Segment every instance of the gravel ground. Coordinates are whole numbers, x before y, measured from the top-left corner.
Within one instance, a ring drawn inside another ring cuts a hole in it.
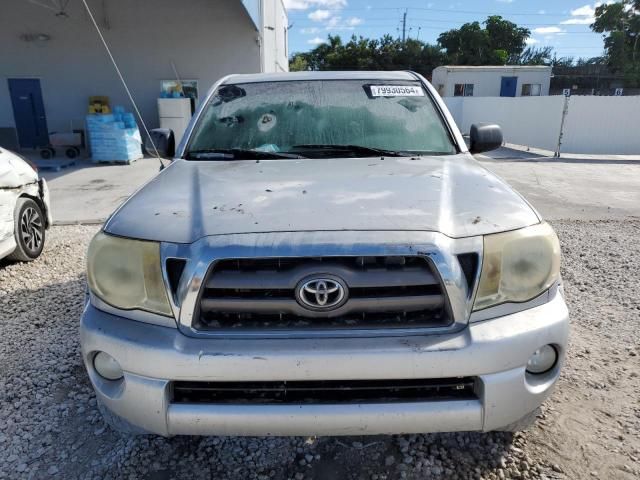
[[[0,478],[129,479],[255,479],[349,478],[358,479],[435,478],[550,478],[559,479],[610,478],[631,479],[640,477],[639,329],[640,301],[637,289],[640,284],[640,220],[623,221],[555,222],[564,250],[563,275],[572,316],[572,337],[567,365],[551,401],[546,403],[536,426],[526,433],[470,433],[398,436],[391,437],[283,438],[184,437],[168,439],[156,437],[131,437],[115,433],[103,424],[81,360],[76,330],[84,296],[83,263],[86,246],[97,227],[56,227],[50,232],[44,256],[32,264],[0,264]]]

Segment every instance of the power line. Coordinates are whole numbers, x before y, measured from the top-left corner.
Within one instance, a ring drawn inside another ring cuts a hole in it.
[[[457,20],[429,19],[429,18],[411,17],[411,23],[420,25],[431,24],[437,25],[442,24],[454,26],[459,26],[466,23],[473,23],[473,21]],[[550,27],[567,28],[582,27],[582,25],[578,25],[557,23],[517,23],[517,27]],[[391,22],[390,18],[371,18],[363,19],[363,22],[355,28],[359,28],[363,25],[370,24],[381,26]],[[318,25],[318,23],[310,21],[299,21],[295,25],[306,27],[327,28],[324,26]],[[595,32],[584,32],[587,33],[597,33]]]
[[[404,6],[399,6],[395,7],[360,7],[338,8],[322,8],[322,10],[337,12],[364,11],[387,10],[395,10],[399,11],[403,10],[417,10],[431,12],[445,12],[449,14],[469,14],[492,15],[496,15],[495,11],[464,10],[456,9],[442,9],[422,7]],[[568,13],[526,12],[506,12],[501,15],[535,16],[560,17],[566,17],[570,15]],[[307,15],[306,10],[300,10],[298,11],[288,11],[288,15]]]
[[[314,33],[319,33],[323,30],[327,32],[336,32],[343,31],[356,32],[360,30],[365,30],[391,28],[396,27],[397,23],[390,23],[388,22],[383,24],[367,25],[366,24],[355,27],[322,28]],[[532,31],[532,35],[557,35],[561,36],[568,35],[593,35],[600,36],[600,34],[596,32],[585,32],[563,31],[565,30],[557,32],[538,32]],[[449,29],[456,29],[455,25],[449,27],[426,25],[423,23],[406,23],[406,29],[415,28],[420,28],[430,30],[438,30],[443,32]],[[547,25],[551,27],[555,25]],[[305,28],[304,24],[302,27]]]
[[[473,23],[474,20],[469,21],[465,20],[451,20],[428,18],[415,17],[411,16],[412,21],[427,22],[436,24],[440,23],[445,24],[459,25],[465,23]],[[565,24],[556,22],[554,23],[530,23],[517,23],[517,26],[557,26],[561,25],[566,28],[569,27],[580,27],[583,25]],[[378,22],[389,22],[389,17],[370,17],[362,20],[367,23]],[[317,22],[303,20],[297,24],[306,25],[318,25]]]
[[[454,19],[450,19],[427,17],[419,17],[411,16],[411,19],[414,20],[434,23],[453,24],[472,23],[474,22],[483,23],[485,20]],[[521,22],[517,22],[516,26],[556,26],[561,25],[564,27],[576,27],[589,26],[589,24],[564,24],[560,22],[547,22],[543,23]],[[373,22],[389,22],[390,18],[388,17],[367,17],[362,19],[363,21],[368,23]],[[297,21],[298,25],[302,24],[309,25],[323,25],[308,19],[301,19]]]
[[[458,27],[471,22],[462,20],[453,20],[431,19],[415,17],[411,17],[411,22],[412,26],[418,25],[422,26],[427,25],[431,25],[438,28]],[[517,23],[517,27],[556,27],[564,29],[567,28],[582,27],[577,25],[557,23]],[[381,27],[389,24],[393,22],[388,18],[368,18],[356,27],[348,27],[357,29],[362,28],[366,25],[377,26]],[[295,24],[301,27],[324,29],[331,29],[331,27],[322,26],[315,22],[307,21],[300,21]],[[597,34],[599,33],[589,31],[585,32],[569,31],[563,30],[563,32],[570,33],[592,33]],[[400,19],[400,24],[404,21]]]

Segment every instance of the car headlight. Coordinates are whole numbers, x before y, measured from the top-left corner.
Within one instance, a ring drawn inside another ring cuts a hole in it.
[[[122,309],[139,309],[171,317],[172,313],[161,271],[160,246],[158,242],[143,241],[116,237],[100,232],[92,240],[89,247],[87,259],[87,276],[89,287],[93,293],[105,302],[114,307]]]
[[[484,236],[484,250],[480,280],[473,309],[475,311],[508,302],[524,302],[535,298],[553,285],[559,279],[560,249],[558,238],[549,224],[542,223],[529,227],[503,233]]]

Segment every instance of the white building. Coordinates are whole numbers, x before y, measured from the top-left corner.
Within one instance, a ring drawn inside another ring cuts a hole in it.
[[[157,100],[162,90],[178,78],[185,82],[197,103],[217,79],[231,73],[275,72],[288,70],[287,30],[288,22],[283,0],[93,0],[87,0],[149,127],[158,126]],[[8,148],[37,146],[47,143],[47,132],[82,130],[90,96],[108,96],[111,106],[122,105],[130,111],[131,105],[90,19],[81,1],[38,0],[2,0],[0,11],[0,144]]]
[[[548,95],[549,91],[552,68],[547,66],[441,66],[434,69],[432,75],[432,83],[442,97],[463,96],[487,97],[496,96],[510,97],[523,96],[533,96]]]

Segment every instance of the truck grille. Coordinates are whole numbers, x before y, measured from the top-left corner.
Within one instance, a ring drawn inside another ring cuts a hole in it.
[[[172,383],[172,403],[246,404],[292,404],[404,402],[475,399],[475,377],[461,377],[459,378],[377,380],[335,380],[311,381],[203,382],[181,381]]]
[[[413,328],[445,327],[453,322],[444,290],[436,273],[427,259],[416,256],[386,256],[378,257],[271,258],[220,260],[213,265],[205,280],[193,326],[199,330],[217,331],[228,330],[238,331],[344,329]],[[324,277],[337,279],[346,289],[346,300],[332,309],[321,308],[311,309],[300,301],[300,285],[303,280]]]

